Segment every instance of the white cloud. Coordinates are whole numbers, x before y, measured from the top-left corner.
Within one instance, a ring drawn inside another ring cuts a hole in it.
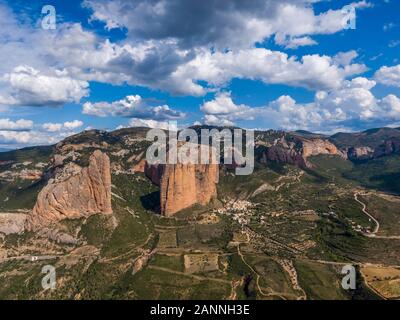
[[[5,144],[15,144],[20,145],[18,144],[23,144],[23,145],[32,143],[33,134],[31,132],[23,131],[4,131],[0,130],[0,143]]]
[[[206,11],[193,12],[192,27],[188,29],[179,21],[187,21],[187,16],[196,6],[185,1],[177,0],[166,3],[157,0],[151,3],[138,1],[134,4],[120,1],[85,1],[94,10],[93,18],[107,22],[109,28],[126,25],[130,34],[138,32],[138,36],[113,43],[85,30],[77,23],[59,23],[52,33],[19,22],[12,13],[0,5],[0,18],[2,29],[0,33],[0,56],[10,57],[0,67],[0,74],[8,75],[0,89],[0,99],[4,103],[42,105],[76,102],[88,93],[87,81],[97,81],[105,83],[139,85],[180,95],[202,96],[209,91],[209,87],[223,86],[234,78],[261,80],[267,83],[281,83],[316,90],[338,87],[343,79],[367,70],[365,66],[356,64],[336,65],[334,60],[328,56],[310,55],[300,58],[290,57],[282,52],[253,47],[257,42],[274,35],[277,41],[288,47],[315,44],[310,35],[333,33],[343,29],[341,20],[343,14],[341,10],[332,10],[316,15],[311,7],[314,1],[302,0],[273,1],[257,0],[250,4],[235,0],[228,8],[219,6],[216,1],[207,1],[197,4]],[[209,43],[221,43],[220,51],[216,45],[214,53],[209,50]],[[15,71],[22,61],[28,66]],[[185,11],[178,11],[179,7],[187,7]],[[184,16],[171,18],[184,12]]]
[[[48,131],[49,132],[57,132],[62,130],[63,126],[63,124],[61,123],[44,123],[42,126],[44,130]]]
[[[142,119],[134,118],[129,120],[128,127],[138,127],[155,128],[159,129],[168,130],[173,127],[168,121],[159,121],[148,119]],[[123,129],[124,126],[119,127]]]
[[[226,7],[213,0],[206,0],[195,5],[184,0],[124,1],[87,0],[84,4],[94,10],[92,19],[105,22],[108,29],[127,27],[128,38],[114,43],[86,30],[78,23],[59,23],[56,30],[49,32],[19,21],[9,9],[0,5],[0,56],[7,57],[0,65],[0,103],[10,105],[58,105],[78,101],[88,94],[88,81],[97,81],[106,83],[138,85],[166,91],[173,94],[201,96],[209,92],[219,92],[214,99],[203,104],[204,120],[211,124],[231,124],[237,121],[265,118],[267,123],[289,128],[304,124],[314,128],[342,124],[348,120],[366,121],[383,117],[382,110],[395,119],[399,100],[394,94],[378,100],[370,91],[376,82],[362,78],[346,80],[367,70],[365,65],[352,62],[358,56],[356,51],[342,52],[332,57],[317,54],[297,57],[255,46],[272,36],[277,44],[294,49],[300,46],[316,44],[313,35],[331,34],[344,30],[344,13],[340,9],[317,13],[312,6],[319,0],[257,0],[250,2],[234,0]],[[308,104],[299,104],[287,95],[258,109],[234,102],[229,93],[220,91],[234,79],[259,80],[267,84],[280,84],[306,88],[317,92],[315,100]],[[83,113],[98,116],[113,116],[132,117],[134,123],[155,125],[169,119],[184,118],[184,113],[172,109],[167,105],[153,105],[141,97],[132,95],[115,102],[86,102],[83,107]],[[399,87],[400,67],[381,67],[374,79],[379,83]],[[50,123],[43,125],[41,136],[53,136],[80,127],[76,121],[70,124]],[[371,3],[364,0],[351,4],[358,9],[372,7]],[[21,140],[26,139],[27,134],[7,134]]]
[[[302,60],[297,60],[296,57],[289,57],[287,54],[262,48],[255,48],[231,52],[219,52],[211,53],[208,49],[198,53],[195,59],[179,67],[172,77],[178,79],[191,79],[192,85],[196,85],[196,81],[203,80],[213,86],[222,86],[234,78],[260,80],[268,84],[285,84],[294,86],[303,87],[313,90],[330,89],[339,87],[345,78],[357,74],[361,73],[367,70],[365,66],[360,64],[354,64],[338,65],[330,56],[309,55],[303,56]],[[183,84],[182,90],[186,87]]]
[[[42,126],[43,129],[48,132],[52,132],[69,131],[82,127],[84,123],[82,121],[78,120],[73,120],[73,121],[61,123],[44,123]]]
[[[393,119],[398,120],[400,119],[400,99],[396,96],[392,94],[389,95],[382,99],[381,104],[384,113],[389,117]]]
[[[32,120],[21,119],[13,121],[8,118],[0,118],[0,144],[5,144],[17,148],[26,146],[41,145],[47,145],[56,143],[68,136],[75,133],[74,129],[78,128],[78,125],[83,125],[82,121],[76,120],[59,124],[57,123],[53,123],[35,124]]]
[[[275,39],[276,43],[283,46],[288,49],[297,49],[298,47],[305,46],[317,45],[318,43],[310,37],[306,36],[304,37],[287,37],[283,39],[279,37],[275,37]]]
[[[362,128],[367,127],[372,123],[380,125],[388,125],[400,121],[400,99],[394,95],[389,95],[381,99],[376,98],[370,90],[376,85],[375,81],[360,77],[349,81],[345,81],[341,87],[328,91],[320,91],[316,93],[314,102],[299,105],[291,96],[282,96],[262,107],[252,107],[244,105],[236,105],[227,93],[225,99],[230,100],[230,112],[212,113],[213,109],[200,108],[205,113],[204,120],[205,124],[231,125],[238,121],[245,120],[254,120],[261,121],[269,128],[279,128],[289,130],[303,129],[321,132],[331,132],[338,128]],[[218,96],[214,100],[204,103],[213,105],[217,103]]]
[[[33,127],[33,121],[30,120],[20,119],[16,121],[11,121],[11,120],[7,118],[8,119],[0,119],[0,131],[28,131],[32,129]]]
[[[400,87],[400,65],[396,65],[396,66],[389,67],[385,66],[381,67],[375,74],[375,78],[379,83],[390,86],[399,87]]]
[[[88,95],[88,83],[85,81],[75,80],[64,74],[60,71],[56,70],[54,75],[45,75],[33,68],[21,65],[14,68],[12,72],[4,75],[0,81],[5,85],[4,93],[0,93],[0,104],[9,105],[23,105],[27,106],[48,105],[48,106],[61,105],[68,102],[78,102],[83,97]]]
[[[18,131],[0,130],[0,144],[5,144],[12,147],[17,148],[28,146],[45,145],[49,145],[54,144],[60,141],[70,135],[76,133],[70,130],[66,131],[64,130],[58,131],[52,131],[42,130],[42,127],[34,128],[28,131]]]
[[[64,122],[64,126],[65,128],[70,130],[75,129],[76,129],[83,126],[84,123],[82,121],[78,120],[74,120],[69,122]]]
[[[129,95],[123,99],[109,103],[110,102],[99,102],[95,103],[87,102],[83,105],[83,113],[100,117],[112,116],[116,116],[137,118],[158,120],[179,119],[183,118],[185,114],[181,112],[173,110],[167,105],[150,106],[147,101],[138,95]]]
[[[346,28],[346,20],[349,14],[340,8],[336,10],[330,10],[317,14],[313,8],[313,4],[319,0],[255,0],[250,2],[239,0],[231,1],[229,5],[222,4],[218,1],[206,0],[199,2],[194,5],[184,0],[173,0],[169,1],[157,0],[151,2],[142,0],[131,2],[120,0],[111,1],[99,0],[85,0],[84,5],[93,10],[92,19],[104,22],[107,29],[120,28],[126,28],[130,37],[136,39],[150,40],[159,39],[173,39],[177,41],[180,47],[213,47],[219,49],[247,48],[274,35],[279,39],[291,38],[303,45],[314,44],[308,36],[318,34],[333,34]],[[350,4],[354,7],[359,9],[371,7],[373,5],[365,0]],[[190,25],[186,22],[190,19]]]
[[[342,52],[340,52],[336,54],[333,58],[333,62],[337,65],[342,66],[346,66],[351,64],[354,59],[358,57],[358,53],[354,50],[350,50],[352,51]]]
[[[355,2],[351,4],[353,7],[357,9],[372,8],[374,7],[374,4],[371,2],[365,1],[367,0],[360,0],[362,1]]]
[[[204,117],[204,123],[208,125],[215,126],[233,126],[234,122],[231,121],[223,117],[219,117],[214,115],[206,114]]]
[[[242,105],[238,105],[234,104],[231,98],[231,93],[229,92],[220,92],[222,93],[217,93],[215,99],[205,102],[201,107],[201,111],[208,114],[228,114],[234,112],[239,112],[239,111],[247,108],[246,106]]]

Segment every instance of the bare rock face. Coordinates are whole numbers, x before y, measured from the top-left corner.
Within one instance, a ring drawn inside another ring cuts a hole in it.
[[[98,150],[90,156],[88,167],[83,168],[72,162],[69,163],[57,171],[55,175],[41,191],[38,196],[36,204],[32,212],[28,217],[26,225],[28,230],[36,229],[66,219],[71,219],[85,217],[98,213],[112,214],[111,199],[111,184],[110,161],[107,155]]]
[[[387,140],[386,140],[383,145],[379,146],[375,151],[374,154],[374,158],[382,157],[383,156],[387,156],[400,153],[400,139],[398,138],[392,138]]]
[[[273,146],[268,148],[261,161],[262,163],[266,163],[269,161],[273,161],[288,164],[295,165],[301,168],[306,168],[308,165],[306,159],[299,152],[294,149],[286,148],[279,146]]]
[[[384,141],[382,144],[377,147],[373,148],[369,146],[351,147],[349,148],[347,153],[350,160],[369,160],[400,153],[400,138],[394,137]]]
[[[161,182],[161,179],[164,173],[166,166],[164,165],[149,165],[146,161],[145,165],[144,170],[145,175],[156,185],[160,186]]]
[[[372,148],[368,147],[353,147],[348,149],[348,157],[350,160],[354,160],[367,159],[372,158],[374,151]]]
[[[302,146],[303,144],[303,149],[302,154],[304,158],[308,158],[308,157],[317,155],[326,154],[344,156],[344,154],[340,151],[338,149],[334,144],[326,140],[320,139],[312,139],[314,140],[309,140],[303,141]]]
[[[19,234],[23,232],[24,230],[24,226],[26,219],[26,214],[18,213],[4,213],[0,214],[0,233],[7,235],[12,234]]]
[[[293,138],[289,141],[284,137],[281,138],[276,140],[273,145],[266,147],[265,151],[260,159],[262,163],[266,163],[270,161],[278,162],[297,166],[301,168],[309,168],[313,166],[306,160],[310,157],[323,154],[332,155],[336,155],[346,159],[347,158],[347,154],[339,149],[332,143],[327,140],[318,138],[317,139]]]
[[[176,213],[195,204],[207,205],[211,199],[217,195],[217,189],[216,185],[219,180],[219,164],[185,164],[179,163],[173,164],[145,165],[145,174],[155,184],[160,186],[160,211],[162,215],[168,216],[172,216]]]
[[[135,172],[139,172],[144,173],[145,171],[146,164],[146,160],[144,159],[140,160],[133,168],[134,173]]]
[[[206,165],[177,164],[175,165],[166,165],[163,171],[163,174],[160,181],[160,201],[161,213],[166,216],[171,216],[177,212],[196,204],[206,205],[216,194],[216,184],[219,179],[218,165],[214,164]]]

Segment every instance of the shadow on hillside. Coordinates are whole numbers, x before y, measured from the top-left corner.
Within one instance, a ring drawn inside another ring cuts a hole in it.
[[[400,194],[400,173],[383,173],[385,174],[375,175],[370,178],[370,183],[364,183],[365,186],[369,187],[376,188],[379,190],[398,195]]]
[[[140,200],[142,205],[144,209],[151,211],[158,214],[160,213],[160,191],[156,191],[151,193],[140,197]]]

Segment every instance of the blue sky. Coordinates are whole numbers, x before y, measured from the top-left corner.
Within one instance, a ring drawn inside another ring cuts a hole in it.
[[[197,124],[234,125],[250,128],[297,130],[304,129],[319,132],[355,131],[382,126],[400,126],[400,3],[395,0],[330,1],[304,0],[263,1],[213,0],[194,2],[184,0],[114,1],[99,0],[43,1],[0,1],[0,146],[14,148],[29,145],[54,143],[66,136],[88,128],[113,130],[119,127],[136,126],[163,127],[172,119],[182,126]],[[41,24],[47,15],[41,13],[43,5],[52,5],[56,11],[55,29],[45,30]],[[356,29],[347,29],[346,22],[352,17],[342,8],[349,5],[355,9]]]

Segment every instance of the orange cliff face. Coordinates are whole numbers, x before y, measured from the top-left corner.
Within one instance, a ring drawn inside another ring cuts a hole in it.
[[[53,224],[65,219],[72,219],[86,217],[97,213],[112,214],[111,199],[111,183],[110,160],[106,154],[98,150],[90,156],[88,167],[83,168],[72,162],[61,168],[41,191],[38,196],[36,204],[32,212],[27,218],[26,227],[29,230],[33,230]]]
[[[346,157],[344,152],[340,151],[334,144],[326,140],[320,139],[315,139],[311,140],[306,140],[302,142],[303,148],[303,157],[305,158],[316,155],[324,154],[337,155],[342,157]]]
[[[193,165],[187,164],[178,164],[174,165],[166,165],[160,182],[160,200],[161,214],[167,216],[171,216],[178,212],[195,204],[207,205],[212,198],[216,196],[217,192],[216,185],[219,179],[219,168],[217,164],[202,165],[202,164]]]
[[[180,211],[196,204],[207,205],[217,194],[217,184],[219,180],[219,165],[214,163],[212,164],[187,164],[179,163],[177,164],[168,164],[150,165],[146,164],[145,169],[145,174],[154,183],[160,186],[160,211],[162,215],[171,216]]]

